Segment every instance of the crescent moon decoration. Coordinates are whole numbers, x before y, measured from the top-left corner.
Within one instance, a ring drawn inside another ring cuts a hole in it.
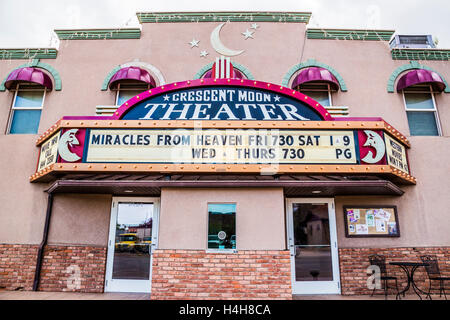
[[[213,30],[210,37],[211,44],[215,51],[222,55],[227,56],[235,56],[240,54],[244,52],[244,50],[236,51],[238,50],[233,50],[228,48],[221,42],[220,37],[220,32],[225,23],[222,23]]]
[[[369,151],[366,156],[362,159],[361,160],[367,163],[371,164],[376,163],[382,159],[385,153],[385,144],[381,136],[375,132],[370,130],[364,130],[364,132],[367,136],[367,139],[363,146],[368,148],[368,146],[373,147],[376,151],[376,155],[374,156],[372,152],[373,151]]]
[[[80,157],[75,153],[72,153],[69,149],[69,144],[70,146],[74,145],[78,145],[80,144],[76,136],[78,129],[71,129],[67,131],[60,137],[60,139],[58,145],[58,150],[60,157],[64,160],[69,162],[73,162],[77,161],[82,158]]]

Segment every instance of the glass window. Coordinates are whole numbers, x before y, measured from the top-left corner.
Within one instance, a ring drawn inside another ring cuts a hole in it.
[[[236,228],[235,224],[236,220],[236,204],[231,204],[208,204],[208,249],[236,249]]]
[[[332,105],[331,100],[331,89],[329,84],[325,83],[306,83],[296,87],[295,90],[299,91],[304,94],[310,97],[321,104],[323,106],[330,106]]]
[[[440,130],[437,112],[431,86],[414,86],[403,91],[406,111],[411,136],[436,136],[440,135]]]
[[[45,96],[45,88],[41,86],[31,85],[22,85],[18,84],[16,88],[15,94],[11,111],[9,129],[9,134],[36,134],[38,131],[41,114]]]
[[[152,231],[154,212],[154,205],[151,203],[146,203],[118,202],[118,209],[116,227],[112,279],[148,280],[150,276],[151,235]]]
[[[150,88],[148,84],[138,83],[120,83],[117,88],[116,103],[117,106],[119,106],[126,102],[128,100],[137,95]]]

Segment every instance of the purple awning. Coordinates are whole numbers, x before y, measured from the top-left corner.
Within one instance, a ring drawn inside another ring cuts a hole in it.
[[[151,87],[155,87],[156,83],[152,76],[145,70],[138,67],[126,67],[117,71],[111,79],[109,83],[109,87],[110,89],[117,85],[119,81],[127,80],[131,80],[143,82],[151,85]]]
[[[232,70],[233,76],[231,78],[239,79],[243,79],[245,78],[243,74],[240,71],[233,68],[233,72]],[[213,72],[211,68],[210,70],[205,73],[203,77],[204,78],[213,78],[212,72]]]
[[[24,82],[34,83],[40,85],[41,85],[50,90],[53,88],[52,82],[49,76],[41,70],[36,68],[28,67],[23,67],[25,68],[20,68],[12,71],[8,76],[5,82],[5,88],[9,89],[14,89],[17,83]]]
[[[330,84],[333,88],[337,90],[340,88],[339,83],[335,76],[328,70],[324,68],[316,67],[309,67],[302,70],[296,77],[292,83],[292,89],[304,83],[311,82],[325,82]]]
[[[446,86],[441,77],[435,72],[423,69],[417,69],[410,71],[405,74],[398,80],[397,87],[398,92],[408,87],[419,84],[423,84],[428,83],[432,85],[435,90],[439,91],[443,91]]]

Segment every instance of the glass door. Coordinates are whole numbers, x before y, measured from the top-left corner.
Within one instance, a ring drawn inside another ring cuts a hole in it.
[[[288,240],[291,256],[291,270],[293,294],[340,294],[339,273],[337,243],[334,206],[334,199],[287,199],[287,212]]]
[[[145,292],[149,293],[151,290],[151,258],[153,251],[157,245],[159,199],[153,198],[113,198],[110,227],[110,233],[108,245],[107,263],[105,285],[105,292]]]

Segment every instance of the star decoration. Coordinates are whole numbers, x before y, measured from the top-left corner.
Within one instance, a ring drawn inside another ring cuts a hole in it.
[[[209,53],[206,51],[204,50],[200,52],[200,57],[206,57]]]
[[[163,95],[164,101],[168,101],[169,100],[169,96],[166,94],[164,97]]]
[[[201,41],[194,39],[190,42],[189,43],[191,46],[191,48],[196,47],[198,47],[198,43]]]
[[[259,28],[259,25],[257,23],[253,23],[251,26],[251,29],[257,30],[255,29]]]
[[[245,40],[249,38],[252,38],[253,40],[253,35],[254,31],[250,31],[247,29],[246,31],[241,34],[244,35],[245,39]]]
[[[276,95],[274,98],[275,102],[279,102],[280,100],[280,96]]]

